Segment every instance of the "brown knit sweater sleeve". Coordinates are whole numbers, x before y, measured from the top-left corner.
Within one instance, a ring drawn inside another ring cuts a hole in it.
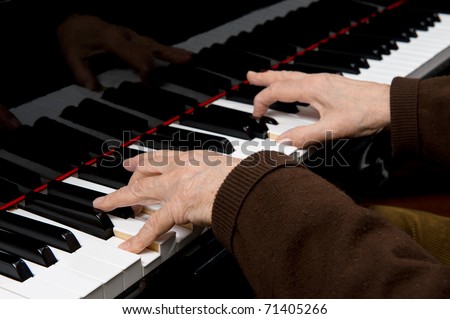
[[[391,88],[391,131],[393,152],[396,157],[421,157],[429,161],[450,167],[450,147],[448,146],[450,134],[450,76],[437,77],[424,80],[401,78],[395,78],[392,83]]]
[[[378,297],[450,297],[450,269],[438,263],[408,236],[387,223],[376,214],[358,206],[346,195],[329,183],[301,166],[286,165],[290,158],[278,153],[265,151],[253,155],[246,159],[231,172],[219,190],[213,207],[212,228],[217,238],[235,257],[258,298],[293,298]]]

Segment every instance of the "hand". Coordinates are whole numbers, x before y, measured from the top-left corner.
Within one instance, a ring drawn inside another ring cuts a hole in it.
[[[260,117],[265,114],[271,104],[277,101],[288,102],[301,102],[308,103],[320,113],[320,120],[313,124],[294,128],[283,133],[277,140],[291,140],[295,146],[302,148],[325,140],[328,132],[332,132],[334,138],[365,136],[379,132],[390,123],[390,86],[378,83],[352,80],[339,75],[327,74],[307,74],[299,72],[281,71],[269,71],[261,73],[248,72],[247,77],[251,85],[268,86],[255,96],[253,116]]]
[[[11,113],[9,109],[3,105],[1,103],[0,105],[0,128],[6,129],[10,130],[19,128],[22,124],[20,122],[13,113]]]
[[[77,83],[95,91],[98,87],[97,79],[89,67],[88,61],[90,57],[104,53],[108,53],[114,55],[123,60],[127,63],[138,73],[142,80],[146,78],[153,67],[154,57],[168,62],[179,63],[187,63],[191,58],[193,53],[177,48],[163,45],[151,38],[139,35],[132,30],[121,26],[110,24],[97,17],[88,15],[73,15],[66,19],[58,28],[58,39],[65,59],[73,73]]]
[[[121,244],[120,248],[136,253],[141,251],[150,244],[158,237],[172,228],[175,224],[182,225],[188,223],[204,226],[211,225],[211,217],[213,204],[217,191],[231,170],[239,163],[238,159],[208,151],[179,152],[163,150],[146,153],[124,161],[124,167],[133,173],[128,185],[112,193],[94,200],[93,204],[95,208],[105,211],[110,211],[119,207],[134,206],[135,212],[139,212],[143,205],[151,205],[160,204],[161,208],[156,212],[152,214],[138,234]]]

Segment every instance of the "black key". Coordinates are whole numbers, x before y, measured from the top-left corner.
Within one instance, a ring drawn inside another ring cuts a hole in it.
[[[25,125],[17,129],[7,133],[0,137],[0,141],[1,147],[10,152],[30,161],[52,169],[57,172],[63,173],[69,171],[75,166],[80,165],[83,161],[83,154],[80,154],[77,149],[73,148],[69,145],[61,144],[59,148],[55,143],[50,143],[48,142],[50,138],[46,132],[43,132],[36,128]]]
[[[362,67],[366,68],[369,66],[365,58],[362,57],[344,54],[337,52],[329,52],[320,50],[309,51],[302,55],[295,58],[294,60],[294,64],[304,65],[308,66],[317,67],[325,67],[336,72],[345,72],[354,74],[358,74],[360,73],[359,69]]]
[[[13,232],[18,233],[45,243],[53,247],[55,247],[68,252],[73,252],[80,248],[80,245],[77,239],[72,232],[66,229],[28,218],[15,214],[3,211],[4,212],[0,212],[0,228]]]
[[[134,148],[125,147],[118,145],[118,146],[110,149],[110,152],[96,159],[97,166],[108,167],[123,167],[123,160],[136,156],[145,152]],[[138,142],[139,140],[135,141]]]
[[[377,11],[376,7],[352,1],[322,1],[313,2],[308,8],[300,8],[289,13],[284,17],[266,22],[263,27],[264,31],[263,36],[275,38],[282,42],[292,43],[301,47],[305,48],[323,39],[328,38],[330,32],[337,32],[344,28],[348,27],[353,22],[369,16]]]
[[[129,180],[133,173],[128,171],[123,166],[123,160],[142,154],[144,151],[133,149],[126,147],[117,147],[109,153],[97,158],[95,165],[85,166],[81,166],[78,171],[78,177],[93,182],[109,187],[117,189],[127,185]]]
[[[195,99],[162,89],[148,86],[143,83],[136,83],[125,81],[117,88],[110,88],[106,90],[101,98],[122,106],[142,113],[164,121],[168,120],[182,113],[192,106],[198,105],[198,101]]]
[[[278,70],[295,71],[314,74],[317,73],[331,73],[338,74],[342,75],[342,72],[337,72],[336,70],[325,67],[323,65],[319,66],[314,66],[298,64],[283,64],[279,65]]]
[[[79,230],[103,239],[107,239],[113,236],[113,225],[107,214],[99,211],[94,210],[86,206],[70,201],[53,196],[32,192],[26,195],[25,204],[18,204],[24,209],[41,216]]]
[[[247,104],[253,105],[254,98],[260,91],[264,89],[264,87],[251,85],[247,84],[241,84],[235,89],[231,90],[227,92],[226,99]],[[294,114],[298,113],[297,103],[292,103],[276,102],[269,107],[272,109],[277,110],[282,112]]]
[[[30,193],[26,195],[26,200],[29,201],[30,200],[35,203],[39,203],[47,208],[54,209],[57,213],[66,215],[83,222],[88,223],[92,225],[103,229],[107,229],[113,227],[113,225],[111,221],[107,215],[99,211],[92,208],[92,206],[86,205],[79,203],[63,198],[50,194],[45,195],[40,193]]]
[[[438,0],[429,0],[425,1],[411,1],[411,6],[415,9],[420,11],[424,11],[434,13],[443,13],[450,14],[450,3],[446,1]]]
[[[47,132],[48,136],[52,136],[56,134],[64,137],[65,145],[69,145],[73,149],[79,150],[79,153],[82,154],[83,159],[88,160],[105,152],[104,148],[107,146],[108,141],[99,138],[81,131],[68,126],[53,119],[45,117],[41,117],[33,124],[34,128],[37,128],[44,132]]]
[[[3,205],[18,198],[23,195],[23,193],[19,191],[19,189],[17,185],[11,182],[0,177],[0,190],[1,188],[0,195],[0,204]]]
[[[15,184],[24,191],[29,191],[34,189],[38,187],[44,183],[40,176],[34,172],[28,169],[0,157],[0,174],[1,178],[5,179]]]
[[[238,36],[234,36],[229,38],[225,44],[229,47],[236,49],[238,49],[280,61],[286,59],[287,57],[295,55],[298,49],[293,45],[273,40],[268,40],[267,38],[261,37],[256,33],[241,32]]]
[[[202,49],[193,59],[195,65],[239,80],[245,80],[248,70],[257,71],[267,70],[271,68],[270,59],[265,58],[231,48],[221,44],[215,44],[208,48]]]
[[[322,51],[326,51],[336,53],[341,53],[353,56],[377,60],[381,60],[383,55],[382,49],[375,47],[372,43],[368,42],[364,43],[360,43],[354,42],[353,38],[346,35],[341,35],[343,36],[338,37],[320,45],[319,48]]]
[[[95,198],[106,195],[100,192],[89,189],[66,183],[54,180],[47,184],[47,191],[49,195],[51,195],[62,198],[79,203],[85,206],[91,207],[93,209],[92,203]],[[113,210],[107,213],[119,217],[126,219],[132,217],[134,217],[134,213],[131,207],[121,207]]]
[[[56,263],[57,260],[50,248],[44,243],[35,239],[16,233],[12,233],[3,229],[0,229],[0,250],[19,256],[24,259],[31,261],[43,266],[48,267]]]
[[[121,140],[125,134],[126,135],[137,136],[149,129],[148,121],[135,115],[119,110],[98,101],[88,98],[79,103],[78,107],[70,106],[64,109],[60,116],[65,119],[69,120],[80,125],[90,128]]]
[[[25,262],[19,257],[0,250],[0,274],[8,277],[15,280],[22,282],[34,276]]]
[[[144,142],[145,146],[152,149],[168,149],[185,151],[190,150],[196,150],[200,149],[205,150],[211,150],[222,153],[231,154],[235,150],[231,142],[226,138],[209,134],[191,131],[168,126],[159,126],[155,133],[141,135],[140,141]]]
[[[180,124],[199,128],[244,139],[252,139],[256,137],[264,139],[268,137],[268,129],[265,123],[276,124],[278,123],[273,119],[265,116],[258,120],[252,117],[249,113],[231,109],[212,104],[207,107],[198,108],[193,112],[189,114],[183,114],[180,118]]]
[[[366,42],[373,43],[375,47],[379,47],[383,50],[383,54],[390,54],[391,49],[392,50],[397,50],[398,46],[396,41],[389,38],[385,38],[368,35],[360,34],[354,34],[351,29],[347,36],[348,36],[354,39],[352,40],[357,43],[361,42],[368,43]]]
[[[216,95],[230,88],[232,84],[230,79],[208,71],[203,69],[198,68],[190,64],[186,65],[181,65],[171,64],[169,66],[155,70],[155,79],[156,77],[160,83],[172,83],[211,96]],[[192,103],[184,103],[188,105]]]
[[[302,10],[298,10],[295,12],[290,13],[283,18],[279,17],[266,22],[262,25],[257,27],[251,32],[262,38],[266,37],[270,41],[277,41],[304,48],[309,46],[323,39],[328,37],[330,30],[330,26],[322,24],[319,24],[315,22],[317,18],[310,17]],[[327,21],[325,17],[321,17],[321,21]],[[296,32],[289,32],[293,30]]]
[[[401,42],[410,42],[410,38],[412,37],[408,31],[403,30],[400,28],[395,28],[390,25],[385,25],[381,23],[371,22],[372,23],[360,24],[351,30],[351,34],[358,34],[366,36],[377,37],[396,41]]]
[[[377,17],[377,20],[381,23],[398,25],[406,28],[410,28],[416,30],[421,30],[426,31],[428,27],[433,26],[435,22],[439,19],[437,14],[419,10],[415,10],[407,7],[407,5],[403,6],[393,10],[387,10]]]
[[[95,183],[116,189],[120,188],[127,185],[132,173],[124,169],[123,166],[107,165],[98,166],[90,165],[84,165],[78,168],[78,177]]]

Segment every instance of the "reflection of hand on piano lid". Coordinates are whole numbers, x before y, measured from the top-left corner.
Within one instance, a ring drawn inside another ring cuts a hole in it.
[[[151,38],[140,35],[128,28],[110,24],[94,16],[84,15],[74,15],[67,18],[58,28],[58,39],[66,60],[74,75],[77,82],[81,85],[93,90],[98,89],[99,85],[93,72],[90,68],[88,59],[96,55],[107,53],[117,57],[131,66],[140,76],[144,80],[148,75],[149,71],[153,69],[154,58],[158,58],[173,63],[183,63],[189,61],[191,57],[191,53],[185,50],[173,47],[163,45]]]
[[[14,114],[9,111],[9,109],[0,103],[0,128],[11,129],[15,129],[21,126],[20,122]]]

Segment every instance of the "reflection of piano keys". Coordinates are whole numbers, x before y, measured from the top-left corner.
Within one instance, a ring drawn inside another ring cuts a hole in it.
[[[113,145],[129,140],[168,120],[170,127],[217,136],[217,145],[225,145],[224,138],[234,146],[231,156],[244,157],[260,149],[269,148],[303,156],[305,151],[265,141],[264,138],[235,136],[232,129],[228,135],[217,130],[187,125],[182,118],[171,119],[196,104],[191,101],[204,102],[219,93],[213,104],[250,114],[252,94],[238,95],[246,90],[223,93],[227,87],[241,83],[245,69],[237,69],[229,73],[210,64],[210,58],[205,58],[200,67],[161,69],[162,81],[149,97],[138,81],[137,75],[128,70],[116,70],[100,75],[101,82],[110,89],[102,93],[91,92],[76,86],[71,86],[30,102],[13,110],[23,123],[30,126],[30,132],[60,125],[57,134],[65,130],[70,144],[60,147],[48,145],[46,149],[50,154],[35,154],[14,145],[3,145],[0,156],[10,164],[14,174],[3,173],[2,178],[11,190],[9,199],[13,199],[58,176],[107,150]],[[81,248],[72,253],[50,246],[58,262],[48,268],[25,260],[34,276],[22,282],[0,275],[0,297],[53,298],[110,298],[132,294],[139,289],[138,285],[141,280],[192,242],[208,235],[208,230],[202,235],[202,229],[177,226],[139,255],[118,250],[117,246],[123,239],[136,233],[146,220],[146,214],[127,219],[109,215],[115,235],[105,240],[30,212],[19,198],[20,210],[9,206],[9,214],[16,214],[70,230],[81,244]],[[191,39],[178,45],[204,56],[213,50],[203,50],[217,43],[226,44],[226,49],[237,56],[244,50],[257,55],[262,66],[267,61],[272,65],[280,62],[267,47],[282,47],[284,52],[289,52],[293,46],[297,52],[327,37],[329,32],[338,32],[352,23],[368,16],[367,12],[377,12],[375,7],[349,2],[334,3],[330,1],[302,1],[301,5],[313,4],[307,8],[289,12],[299,7],[299,1],[284,1],[277,5],[257,11],[248,16]],[[395,75],[421,77],[430,75],[447,63],[449,47],[442,39],[449,39],[450,23],[448,15],[433,13],[418,20],[429,24],[424,31],[413,30],[422,26],[413,17],[420,12],[404,11],[401,6],[378,16],[402,14],[402,21],[415,21],[407,30],[411,35],[393,41],[399,49],[390,48],[390,55],[383,54],[381,60],[366,57],[364,52],[354,60],[347,58],[354,55],[338,42],[343,35],[328,40],[328,50],[318,47],[318,51],[327,53],[308,56],[307,52],[286,64],[286,68],[301,69],[313,72],[332,71],[352,78],[389,83]],[[273,109],[266,115],[276,120],[276,124],[266,124],[271,138],[297,125],[307,125],[317,120],[317,115],[311,107],[295,106],[299,113],[285,112]],[[96,173],[86,172],[81,169],[77,172],[73,172],[62,178],[63,182],[107,194],[119,186],[124,180],[112,177],[110,183],[105,179],[89,180]],[[242,48],[246,44],[235,37],[242,31],[250,32],[264,21],[284,16],[255,29],[254,38],[248,35],[240,35],[248,42],[264,39],[268,43]],[[148,140],[137,141],[129,147],[141,151],[153,147],[147,141],[155,141],[154,136],[147,136]],[[341,19],[327,18],[326,12],[334,13],[333,9],[338,5],[345,9]],[[14,176],[23,176],[26,168],[35,176],[32,183],[18,181]],[[385,18],[386,29],[403,31],[405,26]],[[222,56],[224,46],[215,45],[214,56]],[[277,33],[282,26],[298,27],[282,34]],[[370,28],[364,26],[366,36],[372,39],[384,37],[370,34]],[[4,257],[2,267],[11,266],[11,258]],[[364,60],[369,68],[355,67],[355,63]],[[287,36],[298,32],[301,36],[292,39]],[[110,123],[117,119],[120,125],[119,129]],[[190,98],[179,103],[179,95]],[[305,43],[306,39],[314,38],[315,42]],[[307,35],[302,28],[308,23]],[[86,112],[85,107],[92,108],[92,113]],[[180,144],[167,142],[175,148]],[[120,133],[125,130],[127,134],[122,138]],[[419,34],[416,38],[410,29]],[[321,13],[321,19],[317,19],[317,13]],[[334,59],[322,59],[331,55]],[[75,152],[84,147],[80,153]]]

